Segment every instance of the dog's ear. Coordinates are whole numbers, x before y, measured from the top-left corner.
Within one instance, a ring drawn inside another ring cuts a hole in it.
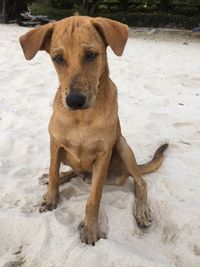
[[[109,19],[98,17],[94,19],[93,20],[93,24],[97,31],[99,32],[103,39],[106,43],[107,46],[108,44],[117,56],[121,56],[124,50],[128,37],[128,26],[119,22]]]
[[[43,26],[41,26],[32,30],[28,32],[24,35],[20,37],[20,43],[24,53],[25,57],[27,60],[31,60],[36,54],[38,51],[39,50],[44,50],[48,51],[54,27],[54,23],[50,23]]]

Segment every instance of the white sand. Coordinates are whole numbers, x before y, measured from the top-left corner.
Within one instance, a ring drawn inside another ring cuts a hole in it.
[[[49,146],[48,123],[51,113],[51,106],[58,83],[57,78],[47,54],[40,52],[32,62],[25,61],[17,38],[28,30],[15,26],[0,25],[0,163],[0,266],[63,267],[67,266],[107,267],[155,267],[159,266],[200,267],[200,59],[200,44],[190,42],[185,46],[182,41],[166,42],[137,39],[129,39],[123,58],[118,58],[109,49],[109,59],[112,78],[119,87],[120,118],[124,135],[134,150],[139,163],[149,160],[158,145],[168,140],[170,146],[166,154],[166,159],[159,171],[145,177],[148,184],[150,202],[153,214],[153,224],[146,233],[141,232],[136,225],[132,212],[134,196],[132,191],[133,187],[131,179],[124,187],[105,186],[100,210],[100,225],[107,233],[108,239],[98,241],[95,248],[81,244],[77,227],[84,215],[84,210],[90,187],[78,178],[60,188],[62,201],[57,209],[41,215],[38,211],[42,196],[46,191],[46,186],[40,184],[38,178],[49,169]]]

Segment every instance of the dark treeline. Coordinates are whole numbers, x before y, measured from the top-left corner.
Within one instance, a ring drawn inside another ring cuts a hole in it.
[[[40,14],[49,16],[52,19],[61,19],[67,16],[73,15],[75,13],[79,13],[80,15],[103,16],[121,21],[133,26],[139,26],[150,27],[148,26],[158,27],[163,26],[189,28],[199,26],[200,22],[200,0],[72,0],[6,0],[0,0],[0,22],[6,22],[18,18],[20,13],[27,11],[29,7],[34,15]]]
[[[28,4],[32,1],[16,0],[0,0],[0,22],[2,22],[6,23],[10,21],[11,20],[17,19],[20,13],[28,10]]]
[[[171,12],[186,14],[190,15],[191,14],[200,12],[200,0],[74,0],[76,1],[68,0],[38,0],[37,2],[52,6],[52,7],[57,8],[75,9],[77,11],[81,14],[85,14],[90,15],[96,14],[104,12],[106,13],[111,12],[132,12],[136,11],[141,12],[149,12],[161,10]]]

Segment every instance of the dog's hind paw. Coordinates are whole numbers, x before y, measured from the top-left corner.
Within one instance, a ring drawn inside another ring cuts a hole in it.
[[[152,221],[151,216],[151,211],[147,204],[141,203],[140,203],[136,200],[134,207],[134,213],[136,220],[137,223],[140,228],[146,228],[150,226]]]

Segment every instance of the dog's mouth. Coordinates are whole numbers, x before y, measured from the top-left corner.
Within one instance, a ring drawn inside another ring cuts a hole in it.
[[[70,111],[77,111],[86,110],[90,108],[91,106],[90,105],[86,105],[82,107],[77,106],[71,107],[70,108],[67,104],[67,109]]]

